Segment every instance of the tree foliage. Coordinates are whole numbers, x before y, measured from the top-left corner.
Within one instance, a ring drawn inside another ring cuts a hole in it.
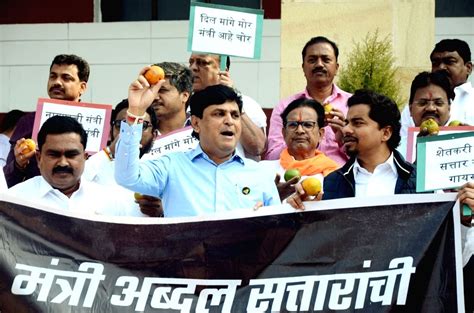
[[[404,104],[404,99],[400,96],[401,90],[396,75],[397,70],[394,65],[394,58],[392,50],[392,45],[388,36],[383,39],[379,39],[378,29],[373,33],[368,33],[364,39],[358,43],[354,43],[354,48],[350,54],[346,65],[340,70],[338,85],[344,90],[352,93],[356,90],[362,88],[369,89],[387,96],[394,100],[399,106]]]

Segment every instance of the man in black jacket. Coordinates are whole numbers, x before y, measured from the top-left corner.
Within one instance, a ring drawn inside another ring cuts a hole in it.
[[[346,151],[351,158],[343,167],[326,178],[323,199],[330,199],[359,196],[402,194],[416,193],[416,170],[410,163],[406,162],[396,149],[400,142],[400,115],[397,105],[390,99],[385,96],[369,91],[357,91],[348,101],[349,109],[346,124],[343,128],[343,143]]]
[[[367,90],[358,90],[348,101],[349,109],[345,125],[342,129],[344,147],[350,158],[343,167],[327,176],[324,181],[324,188],[323,199],[333,199],[360,196],[375,196],[399,194],[416,193],[416,170],[410,163],[406,162],[396,149],[400,141],[400,113],[395,103],[386,96]],[[307,199],[301,186],[297,186],[297,192],[287,200],[294,208],[304,209],[302,201]]]

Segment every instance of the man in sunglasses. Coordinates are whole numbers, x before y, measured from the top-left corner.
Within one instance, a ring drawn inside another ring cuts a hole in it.
[[[111,116],[111,129],[110,136],[111,140],[109,145],[101,151],[93,155],[86,161],[83,179],[114,188],[121,194],[129,194],[126,198],[128,203],[126,212],[122,215],[133,216],[160,216],[162,213],[161,202],[158,198],[142,195],[135,199],[134,193],[127,189],[122,187],[117,184],[114,177],[115,169],[115,149],[116,143],[119,138],[121,129],[120,128],[121,123],[126,120],[128,107],[128,99],[123,99],[114,109]],[[152,145],[157,133],[157,121],[155,113],[151,105],[147,110],[144,118],[139,153],[140,158],[151,149]]]

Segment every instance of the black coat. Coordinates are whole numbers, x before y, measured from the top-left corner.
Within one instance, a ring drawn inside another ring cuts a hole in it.
[[[352,157],[343,167],[325,177],[324,182],[324,189],[323,200],[344,198],[349,197],[355,197],[355,185],[353,168],[356,158]],[[395,188],[395,194],[409,194],[416,193],[416,171],[415,167],[404,159],[396,149],[393,152],[395,166],[398,173],[398,177]]]

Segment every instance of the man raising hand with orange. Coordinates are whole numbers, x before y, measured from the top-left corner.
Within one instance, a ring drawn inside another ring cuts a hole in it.
[[[273,173],[259,166],[257,162],[246,158],[236,148],[242,132],[241,114],[242,106],[241,97],[232,88],[222,85],[213,85],[194,93],[190,99],[191,119],[193,130],[193,136],[199,139],[199,146],[186,152],[176,152],[163,156],[156,160],[139,161],[138,148],[141,131],[142,117],[147,107],[152,103],[156,93],[161,87],[163,80],[154,85],[150,85],[143,75],[148,70],[148,66],[140,72],[138,78],[129,86],[129,108],[126,122],[122,122],[120,138],[116,147],[116,163],[115,178],[119,184],[136,192],[162,198],[165,217],[204,215],[244,208],[248,208],[280,204],[279,194],[273,181]]]

